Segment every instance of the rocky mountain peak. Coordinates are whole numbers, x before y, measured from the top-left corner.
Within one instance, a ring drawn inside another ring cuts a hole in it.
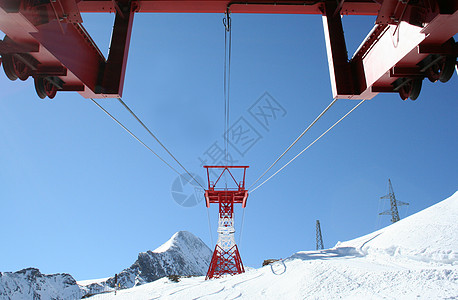
[[[199,238],[187,231],[177,231],[169,240],[153,251],[149,250],[138,254],[138,258],[130,267],[125,269],[118,274],[118,283],[121,288],[128,288],[150,282],[169,275],[192,276],[201,276],[206,274],[212,256],[212,252],[208,246]],[[115,288],[114,276],[105,281],[92,284],[87,286],[90,293],[95,293]]]

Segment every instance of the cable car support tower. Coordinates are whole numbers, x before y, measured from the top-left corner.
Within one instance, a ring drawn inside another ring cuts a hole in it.
[[[206,279],[218,278],[226,274],[234,275],[243,273],[245,272],[238,248],[235,242],[234,213],[234,204],[240,204],[245,208],[248,195],[248,191],[245,187],[245,177],[247,166],[203,166],[207,169],[208,186],[205,192],[206,205],[208,209],[211,203],[219,204],[218,239],[214,250],[207,274]],[[226,186],[218,189],[217,185],[220,181],[223,175],[229,176],[235,184],[231,187]],[[243,171],[243,179],[238,183],[230,169],[238,169]],[[219,176],[213,183],[210,179],[210,169],[218,169]]]

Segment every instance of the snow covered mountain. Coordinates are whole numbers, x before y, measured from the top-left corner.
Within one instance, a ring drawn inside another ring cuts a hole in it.
[[[118,281],[121,289],[129,288],[154,281],[160,278],[170,275],[190,276],[191,275],[197,276],[206,274],[213,253],[203,241],[189,232],[185,231],[179,231],[172,236],[168,241],[153,251],[141,252],[133,265],[118,274]],[[88,284],[82,287],[87,293],[92,294],[113,290],[115,286],[114,277],[111,277],[106,280]]]
[[[433,206],[380,230],[353,240],[337,244],[334,248],[317,251],[301,251],[284,260],[262,268],[250,270],[243,274],[205,281],[205,277],[183,278],[177,283],[164,278],[136,287],[119,291],[116,297],[112,294],[95,296],[94,299],[196,299],[334,299],[458,299],[458,192],[449,198]]]
[[[13,300],[46,299],[80,299],[82,295],[82,292],[73,277],[68,274],[59,274],[47,275],[41,274],[39,270],[34,268],[28,268],[13,273],[11,272],[0,272],[0,299],[3,300],[15,299]]]
[[[205,275],[211,258],[212,252],[204,242],[190,232],[180,231],[173,235],[171,239],[155,250],[139,253],[138,258],[132,266],[117,274],[121,289],[128,288],[151,282],[165,276],[172,275],[186,276],[191,275]],[[59,274],[47,275],[41,274],[39,270],[34,268],[29,268],[14,273],[8,272],[0,272],[0,300],[58,299],[72,300],[100,293],[113,291],[115,286],[114,277],[97,280],[90,280],[78,282],[69,274]]]

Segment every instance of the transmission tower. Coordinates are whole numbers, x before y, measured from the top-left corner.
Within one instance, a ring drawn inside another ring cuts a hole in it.
[[[316,250],[320,250],[324,249],[323,241],[322,237],[320,224],[319,220],[316,220]]]
[[[391,215],[391,222],[394,223],[400,220],[399,214],[398,211],[398,206],[405,205],[409,205],[409,203],[404,202],[396,200],[394,192],[392,186],[390,178],[388,181],[389,183],[389,193],[386,195],[381,197],[380,199],[389,199],[391,208],[390,209],[383,212],[379,213],[379,215]]]

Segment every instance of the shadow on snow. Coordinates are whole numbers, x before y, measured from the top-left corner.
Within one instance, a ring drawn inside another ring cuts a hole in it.
[[[313,260],[323,260],[339,258],[346,258],[348,259],[358,257],[363,257],[364,255],[353,247],[340,247],[336,248],[306,252],[299,252],[291,256],[289,259]]]

